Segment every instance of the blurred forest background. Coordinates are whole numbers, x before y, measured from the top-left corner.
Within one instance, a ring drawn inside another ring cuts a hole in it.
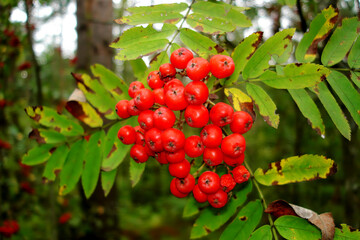
[[[113,70],[128,83],[135,80],[130,63],[113,60],[114,50],[107,46],[127,28],[116,24],[112,20],[126,14],[126,7],[172,2],[168,1],[102,0],[0,0],[0,7],[0,224],[5,220],[16,220],[21,228],[11,239],[187,239],[194,220],[181,218],[186,199],[174,198],[169,192],[170,174],[154,161],[150,162],[139,184],[132,190],[128,174],[128,160],[120,166],[115,186],[106,199],[100,187],[87,201],[81,187],[65,196],[58,196],[58,183],[42,181],[43,167],[29,167],[19,163],[23,155],[37,142],[28,138],[33,124],[24,112],[24,107],[39,105],[49,106],[65,114],[64,105],[76,86],[70,72],[88,72],[91,64],[100,63]],[[246,135],[247,145],[247,160],[253,169],[266,166],[271,162],[294,155],[307,154],[325,155],[338,163],[338,173],[328,179],[282,186],[264,187],[265,198],[269,202],[280,199],[320,212],[332,212],[337,226],[341,223],[346,223],[356,228],[360,228],[360,151],[359,132],[353,120],[349,118],[353,133],[351,142],[342,137],[324,110],[326,134],[323,138],[313,131],[287,92],[282,90],[274,92],[267,90],[277,105],[281,120],[278,130],[269,127],[259,116],[251,132]],[[301,37],[316,14],[330,5],[338,7],[341,17],[360,16],[359,0],[333,0],[329,1],[315,0],[239,0],[225,2],[251,8],[244,13],[252,20],[253,27],[245,30],[241,29],[216,39],[230,51],[246,36],[258,30],[265,31],[265,39],[284,28],[296,27],[295,43]],[[72,35],[65,34],[68,27],[62,19],[74,8]],[[45,27],[59,29],[56,35],[43,37],[37,33],[47,31]],[[77,41],[77,49],[67,46],[65,36],[71,36],[73,42]],[[217,239],[221,230],[210,235],[205,239]],[[21,21],[13,14],[21,14],[25,18]],[[0,239],[6,238],[0,234]]]

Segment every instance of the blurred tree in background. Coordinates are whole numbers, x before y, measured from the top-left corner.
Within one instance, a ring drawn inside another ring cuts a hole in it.
[[[5,220],[16,220],[21,228],[11,239],[188,239],[195,217],[183,218],[182,213],[187,200],[172,197],[168,190],[171,177],[165,167],[150,161],[139,184],[132,188],[129,176],[129,161],[124,161],[118,170],[115,184],[109,195],[105,198],[99,183],[90,200],[86,198],[80,185],[66,196],[58,196],[58,182],[45,181],[43,177],[43,167],[30,167],[20,163],[22,156],[38,143],[26,137],[32,133],[32,125],[23,110],[28,106],[42,105],[50,107],[65,115],[71,116],[65,109],[66,100],[80,97],[71,73],[90,73],[90,65],[99,63],[114,71],[129,84],[137,78],[133,74],[134,66],[129,63],[115,60],[113,49],[109,47],[110,43],[126,30],[127,26],[117,25],[112,20],[128,14],[125,9],[132,6],[149,5],[149,1],[122,1],[114,3],[109,0],[76,0],[77,38],[77,49],[74,57],[64,56],[64,50],[58,45],[48,45],[42,53],[35,53],[34,33],[47,21],[65,14],[67,7],[76,1],[66,0],[55,1],[51,0],[3,0],[0,4],[0,178],[0,224]],[[265,88],[277,104],[277,112],[282,117],[278,130],[270,127],[258,116],[251,133],[246,136],[248,148],[246,158],[252,168],[265,167],[270,163],[290,156],[308,153],[323,155],[335,160],[338,166],[338,173],[328,179],[282,186],[264,188],[264,195],[268,202],[280,199],[311,209],[319,213],[331,211],[337,224],[346,223],[356,228],[360,228],[360,162],[359,135],[358,128],[352,118],[348,118],[352,133],[351,141],[343,138],[323,109],[321,109],[327,133],[323,139],[310,127],[287,92]],[[230,4],[250,8],[244,12],[252,21],[253,27],[249,29],[238,29],[233,32],[221,35],[209,36],[231,52],[246,36],[256,31],[265,31],[265,40],[283,28],[294,27],[298,30],[293,40],[298,41],[316,15],[330,5],[337,6],[342,17],[360,16],[359,0],[324,1],[308,0],[304,1],[288,0],[244,1],[223,1]],[[20,9],[28,16],[25,22],[9,21],[14,9]],[[34,9],[45,7],[52,9],[51,14],[45,17],[36,16]],[[203,239],[218,239],[223,229],[209,235]],[[349,115],[345,106],[341,106],[342,110]],[[341,61],[336,67],[344,67]],[[320,54],[325,43],[319,47]],[[0,239],[6,238],[0,234]]]

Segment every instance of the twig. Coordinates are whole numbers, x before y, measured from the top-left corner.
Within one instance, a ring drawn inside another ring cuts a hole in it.
[[[307,24],[302,11],[301,4],[300,0],[297,0],[296,4],[297,8],[301,23],[301,27],[302,31],[303,32],[305,33],[307,29]]]

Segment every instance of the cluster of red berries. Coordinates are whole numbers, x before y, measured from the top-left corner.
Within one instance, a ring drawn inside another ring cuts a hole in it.
[[[191,191],[198,202],[208,201],[214,207],[219,208],[226,205],[228,198],[228,193],[235,187],[236,183],[241,183],[247,181],[250,175],[246,168],[240,164],[244,162],[245,138],[241,135],[251,128],[253,122],[252,118],[248,113],[241,111],[234,112],[233,107],[221,101],[210,108],[209,90],[205,82],[209,73],[218,78],[227,78],[233,73],[235,66],[231,57],[223,55],[215,55],[209,61],[200,57],[194,58],[192,52],[184,48],[180,48],[172,53],[170,59],[171,63],[167,63],[160,66],[159,71],[151,71],[147,78],[147,83],[152,90],[145,88],[141,82],[137,81],[131,83],[128,90],[129,96],[133,99],[119,101],[116,106],[116,111],[119,117],[123,118],[138,115],[138,126],[134,127],[127,125],[119,129],[118,138],[125,144],[134,144],[130,151],[130,156],[138,163],[146,162],[151,155],[161,164],[169,164],[169,173],[176,178],[171,181],[170,188],[171,193],[177,197],[186,197]],[[190,174],[191,163],[184,157],[193,158],[203,156],[204,164],[214,171],[205,171],[198,178],[197,185],[194,175]],[[194,135],[186,138],[181,129],[185,123],[191,127],[201,129],[200,136]],[[229,173],[219,176],[214,170],[222,161],[226,164]],[[193,80],[185,86],[179,79],[175,78],[177,73]],[[223,138],[224,133],[222,127],[229,125],[232,134]],[[234,167],[231,171],[229,167]]]
[[[9,238],[14,234],[18,232],[20,228],[18,222],[14,220],[5,220],[0,228],[0,235],[2,235]]]

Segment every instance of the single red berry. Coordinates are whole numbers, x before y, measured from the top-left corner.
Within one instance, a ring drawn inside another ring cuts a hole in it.
[[[148,159],[148,155],[147,155],[145,147],[141,146],[143,145],[136,144],[135,145],[134,144],[130,150],[130,156],[138,163],[142,163],[147,161]]]
[[[235,65],[233,60],[230,56],[222,55],[214,55],[210,60],[210,70],[213,75],[217,78],[225,78],[231,76],[235,69]]]
[[[183,148],[185,143],[185,136],[183,132],[177,129],[173,128],[169,128],[169,129],[164,130],[161,135],[161,139],[163,146],[164,150],[168,151],[169,152],[175,152]]]
[[[175,183],[178,190],[183,193],[186,194],[192,191],[195,185],[195,179],[192,174],[188,174],[185,178],[176,178]]]
[[[244,157],[245,157],[244,153],[240,155],[241,156],[235,158],[227,156],[228,155],[223,155],[223,159],[226,164],[233,167],[236,166],[241,165],[244,161]]]
[[[143,129],[138,125],[134,127],[135,132],[138,132],[144,135],[145,134],[145,130]]]
[[[164,84],[164,82],[161,78],[160,73],[159,71],[154,71],[150,72],[147,78],[147,81],[150,88],[155,89],[162,88]]]
[[[219,189],[217,192],[212,194],[208,195],[208,201],[212,207],[217,208],[221,208],[225,206],[228,200],[228,195],[223,190]]]
[[[146,141],[144,146],[147,154],[149,156],[155,157],[155,152],[151,150],[147,144],[146,145]]]
[[[201,191],[205,193],[206,194],[211,194],[217,192],[220,188],[220,178],[217,173],[209,171],[205,171],[207,172],[202,173],[199,178],[198,181],[198,185]]]
[[[235,167],[232,171],[232,172],[235,182],[239,184],[245,182],[249,180],[250,175],[249,171],[244,167],[246,166],[240,165],[242,166]]]
[[[152,128],[145,133],[145,142],[151,151],[155,152],[159,152],[163,151],[163,147],[161,139],[161,136],[162,132],[158,129],[156,128]]]
[[[231,123],[233,116],[233,112],[234,112],[233,108],[229,105],[225,103],[221,102],[219,102],[212,107],[210,111],[210,119],[212,122],[214,124],[220,127],[224,126],[230,123]]]
[[[170,86],[166,92],[165,90],[165,102],[169,109],[176,111],[185,109],[188,105],[188,103],[185,99],[185,89],[183,86],[177,85],[173,84],[175,85]]]
[[[252,126],[253,122],[253,120],[251,116],[247,112],[241,111],[236,111],[233,115],[233,119],[231,123],[230,124],[230,130],[234,133],[238,133],[243,134],[250,130]]]
[[[230,191],[236,186],[236,183],[234,179],[231,174],[225,174],[221,176],[220,181],[221,188],[224,192],[228,193]]]
[[[142,83],[138,81],[136,81],[132,82],[129,86],[128,93],[131,98],[134,98],[137,91],[144,88],[144,87],[143,83]]]
[[[175,152],[166,152],[166,158],[169,163],[177,163],[182,162],[185,158],[185,153],[184,149],[181,149]]]
[[[168,162],[166,158],[166,154],[163,150],[162,152],[155,153],[155,159],[161,164],[167,164]]]
[[[116,104],[115,108],[117,115],[121,118],[126,119],[124,118],[129,118],[130,116],[129,112],[128,114],[128,109],[129,101],[127,100],[121,100]]]
[[[207,201],[207,196],[209,196],[202,191],[200,189],[198,185],[195,185],[193,191],[193,195],[196,201],[200,203],[203,203]]]
[[[138,144],[142,146],[145,146],[145,139],[143,134],[139,132],[136,132],[136,139],[135,144]]]
[[[136,140],[136,133],[133,127],[129,125],[124,125],[126,126],[121,127],[118,132],[118,137],[122,143],[127,145],[134,144]]]
[[[139,114],[138,119],[139,126],[144,130],[148,130],[154,127],[154,112],[150,110],[147,110],[143,111]]]
[[[176,117],[173,111],[166,107],[160,107],[154,112],[153,116],[154,122],[154,126],[159,129],[162,130],[164,130],[173,127],[174,124],[176,120]]]
[[[164,78],[173,77],[176,75],[176,71],[175,67],[172,64],[168,63],[164,63],[166,64],[162,64],[159,68],[160,74],[161,72],[161,77]]]
[[[204,162],[209,166],[216,166],[222,163],[223,159],[223,155],[221,150],[219,147],[213,148],[207,148],[207,146],[204,150],[203,157]]]
[[[186,121],[189,126],[195,128],[201,128],[205,126],[208,123],[209,119],[209,112],[207,108],[205,106],[201,105],[189,105],[186,109],[184,115]]]
[[[185,98],[188,103],[192,105],[200,105],[206,102],[208,98],[209,94],[209,90],[205,83],[201,81],[192,81],[185,86]]]
[[[234,133],[226,137],[222,140],[221,147],[222,152],[226,155],[230,157],[236,158],[241,156],[244,152],[246,148],[246,143],[245,139],[242,135],[237,133]]]
[[[186,137],[184,148],[186,155],[187,155],[192,158],[200,157],[203,154],[204,150],[204,146],[202,142],[200,137],[196,135],[194,135],[187,138]]]
[[[158,103],[160,105],[165,105],[165,99],[164,88],[160,88],[153,90],[155,103]]]
[[[187,193],[185,194],[180,192],[177,188],[175,182],[176,178],[172,179],[172,180],[170,184],[170,191],[175,197],[179,198],[183,198],[187,196],[189,194]]]
[[[176,86],[180,86],[184,87],[183,83],[178,79],[175,78],[165,84],[164,87],[164,94],[171,88],[175,87]]]
[[[181,69],[185,69],[188,63],[193,57],[193,53],[189,50],[185,48],[180,48],[176,50],[171,54],[170,59],[171,64],[176,68]]]
[[[199,57],[198,57],[190,60],[187,65],[186,70],[187,75],[191,80],[195,81],[199,81],[206,77],[210,71],[210,64],[206,59]]]
[[[144,88],[139,90],[135,93],[135,97],[134,99],[136,107],[141,111],[147,110],[148,109],[153,106],[154,102],[155,102],[154,93],[150,90],[146,88]]]
[[[129,102],[127,112],[128,110],[129,115],[133,116],[138,115],[139,115],[141,111],[139,110],[135,104],[135,100],[133,99],[132,98]]]
[[[60,224],[64,224],[68,222],[72,217],[72,216],[71,212],[68,212],[64,213],[60,216],[58,221]]]
[[[203,143],[206,147],[213,148],[217,147],[221,144],[222,140],[222,132],[221,128],[213,124],[209,124],[203,128],[200,134],[201,139]]]
[[[178,178],[184,178],[190,173],[190,169],[191,167],[189,162],[185,159],[182,162],[178,163],[173,163],[169,164],[169,171],[170,175],[171,175]]]

